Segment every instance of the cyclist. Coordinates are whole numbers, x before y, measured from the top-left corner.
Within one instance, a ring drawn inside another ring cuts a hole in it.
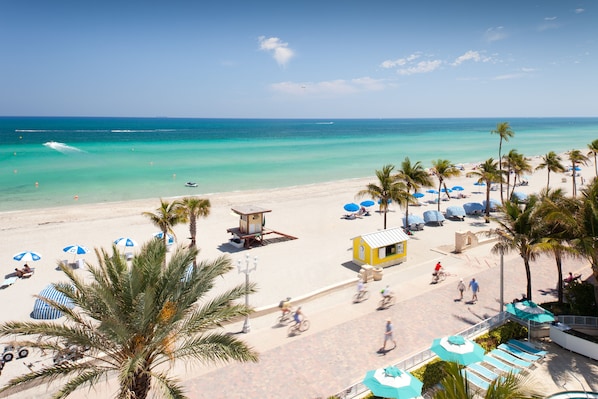
[[[437,262],[436,266],[435,266],[433,275],[436,276],[440,273],[442,269],[442,266],[440,262],[441,261]]]
[[[303,318],[303,315],[301,311],[301,306],[299,306],[295,312],[293,316],[295,323],[294,327],[295,326],[298,326],[301,322]]]
[[[362,294],[365,290],[365,286],[363,280],[359,278],[357,286],[357,290],[358,294]]]
[[[287,297],[286,300],[281,301],[282,318],[283,317],[284,317],[291,312],[291,305],[290,303],[291,297]]]
[[[388,284],[381,292],[383,299],[388,300],[391,296],[392,298],[392,292]]]

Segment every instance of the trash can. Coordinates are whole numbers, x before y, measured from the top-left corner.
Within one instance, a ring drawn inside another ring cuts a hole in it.
[[[379,281],[382,279],[383,275],[383,268],[381,267],[374,267],[373,270],[373,278],[375,281]]]

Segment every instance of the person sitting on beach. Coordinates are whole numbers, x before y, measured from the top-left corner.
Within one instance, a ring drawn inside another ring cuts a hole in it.
[[[15,273],[16,277],[22,278],[25,273],[21,270],[21,269],[15,268]]]
[[[572,272],[569,272],[569,273],[568,277],[565,278],[565,282],[568,283],[572,282],[574,280],[574,276],[573,276]]]
[[[25,264],[22,270],[23,273],[26,274],[31,273],[33,272],[33,268],[32,270],[28,265],[29,264]]]

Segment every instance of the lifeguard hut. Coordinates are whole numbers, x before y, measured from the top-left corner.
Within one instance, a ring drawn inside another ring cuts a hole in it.
[[[368,264],[374,267],[385,267],[398,264],[404,262],[407,258],[407,242],[409,238],[400,227],[389,229],[361,235],[353,238],[353,263],[360,265]]]
[[[239,247],[243,246],[247,248],[251,247],[254,242],[258,242],[264,246],[264,237],[265,235],[274,233],[290,239],[297,239],[295,237],[269,229],[265,229],[265,213],[271,212],[271,209],[266,209],[253,205],[246,205],[244,206],[236,206],[230,209],[240,216],[238,227],[228,228],[227,231],[232,234],[231,244]]]

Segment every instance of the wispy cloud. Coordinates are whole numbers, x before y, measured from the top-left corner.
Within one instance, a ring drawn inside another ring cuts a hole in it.
[[[406,57],[393,60],[388,60],[384,61],[379,65],[383,68],[388,69],[396,68],[399,75],[409,75],[430,72],[438,68],[444,63],[440,60],[424,60],[415,62],[423,56],[420,52],[414,53]]]
[[[484,35],[485,40],[489,42],[492,42],[502,40],[506,38],[507,34],[502,26],[498,26],[500,27],[491,28],[487,29]]]
[[[273,57],[280,66],[286,66],[287,64],[295,54],[293,50],[288,47],[288,43],[284,42],[280,39],[276,37],[271,37],[267,38],[264,36],[260,36],[258,39],[260,50],[271,52]]]
[[[340,79],[336,80],[316,82],[305,82],[299,83],[291,81],[275,83],[270,86],[272,90],[288,94],[301,95],[312,94],[321,95],[339,95],[370,91],[380,91],[387,87],[386,81],[367,77],[362,77],[349,80]]]
[[[395,60],[388,60],[384,61],[381,63],[381,67],[384,68],[388,69],[393,68],[404,66],[416,60],[421,57],[421,53],[414,53],[404,58],[400,58]]]
[[[545,17],[544,20],[549,21],[553,21],[557,19],[557,17]]]
[[[579,14],[585,12],[585,9],[581,8],[578,8],[573,11],[577,14]]]
[[[488,62],[492,60],[491,57],[485,56],[481,54],[481,53],[477,51],[469,50],[464,54],[456,58],[454,62],[450,65],[456,66],[460,66],[459,65],[465,62],[471,61],[476,62]]]

